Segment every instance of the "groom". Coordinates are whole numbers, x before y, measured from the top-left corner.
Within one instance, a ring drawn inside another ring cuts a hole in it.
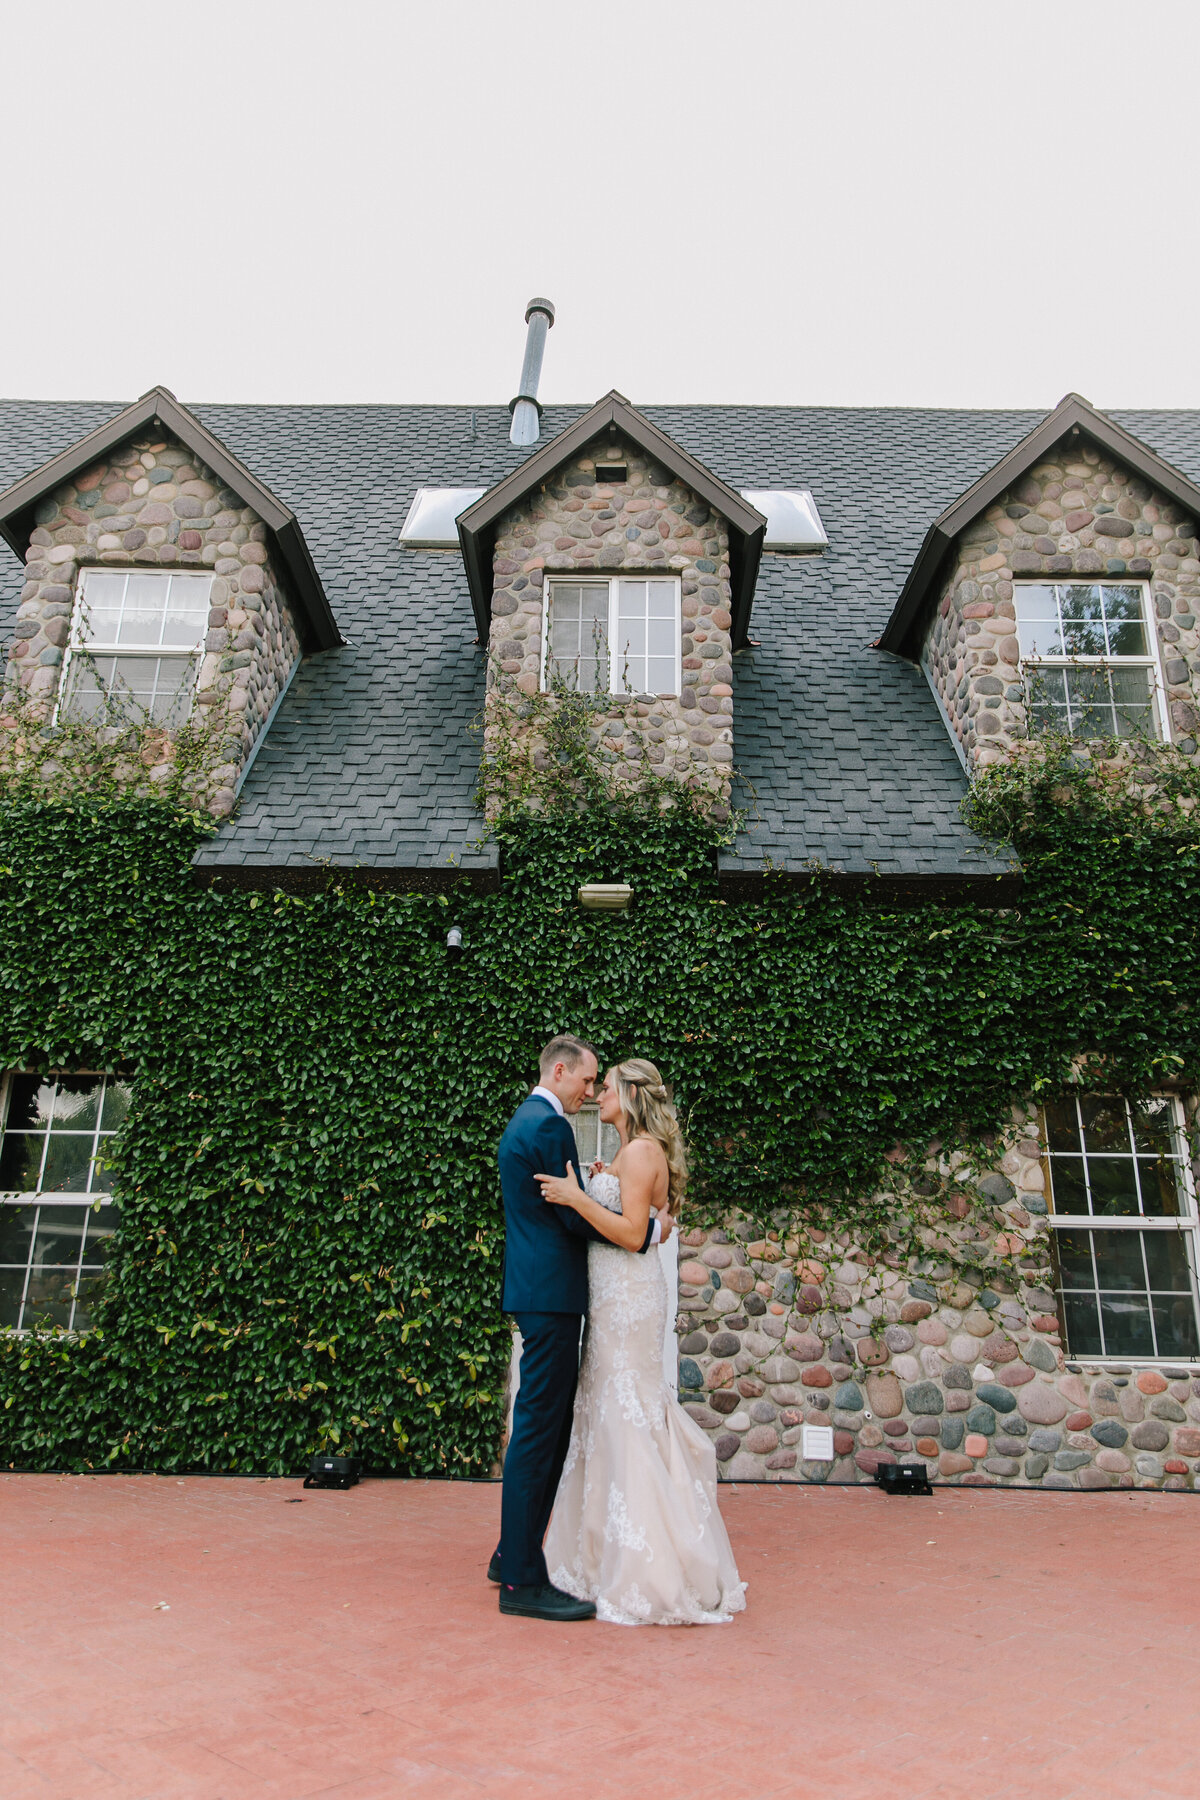
[[[578,1150],[567,1117],[593,1096],[599,1067],[593,1048],[565,1033],[552,1039],[540,1055],[539,1082],[509,1121],[498,1150],[506,1229],[502,1310],[515,1316],[523,1340],[517,1396],[503,1474],[501,1540],[488,1568],[488,1579],[500,1582],[500,1612],[557,1621],[594,1618],[596,1607],[551,1585],[542,1547],[570,1437],[582,1323],[588,1304],[587,1241],[607,1241],[571,1208],[546,1204],[534,1178],[538,1172],[564,1176],[569,1162],[578,1167]],[[660,1222],[651,1216],[642,1252],[660,1240]]]

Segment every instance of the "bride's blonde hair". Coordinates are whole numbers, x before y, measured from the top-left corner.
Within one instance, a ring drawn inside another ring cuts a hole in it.
[[[630,1138],[645,1136],[658,1143],[666,1158],[669,1180],[669,1210],[677,1214],[687,1186],[688,1172],[686,1151],[670,1091],[657,1068],[646,1059],[631,1058],[612,1066],[609,1072],[613,1077]]]

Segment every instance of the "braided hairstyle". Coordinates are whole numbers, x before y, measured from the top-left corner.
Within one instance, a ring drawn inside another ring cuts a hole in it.
[[[657,1068],[646,1059],[631,1058],[612,1066],[611,1070],[630,1139],[641,1136],[648,1137],[660,1145],[667,1161],[669,1181],[669,1209],[673,1216],[677,1214],[686,1189],[688,1174],[686,1151],[670,1091]]]

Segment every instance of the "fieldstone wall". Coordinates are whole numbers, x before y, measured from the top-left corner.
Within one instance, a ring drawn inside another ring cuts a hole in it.
[[[732,621],[727,527],[709,506],[636,447],[603,437],[507,516],[496,536],[489,658],[489,703],[538,691],[543,671],[542,617],[544,581],[550,574],[679,574],[682,593],[682,682],[679,694],[598,700],[590,739],[595,755],[633,780],[647,767],[685,782],[712,800],[717,817],[726,816],[733,755]],[[628,479],[617,485],[597,482],[596,462],[627,465]]]
[[[1028,733],[1013,598],[1013,578],[1134,577],[1149,581],[1155,609],[1174,743],[1188,755],[1195,755],[1200,724],[1200,638],[1196,630],[1200,599],[1200,555],[1194,519],[1089,445],[1058,445],[1057,457],[1038,465],[961,535],[957,562],[945,584],[922,651],[924,660],[971,767],[983,767],[1006,756]]]
[[[209,779],[208,804],[218,814],[231,810],[235,780],[301,649],[288,599],[268,553],[268,532],[258,515],[178,442],[160,434],[130,440],[44,502],[38,510],[7,671],[32,696],[51,702],[58,689],[81,567],[157,567],[213,571],[209,621],[196,703],[210,713],[217,762]],[[171,747],[164,735],[159,770],[168,773]]]
[[[903,1267],[898,1255],[874,1261],[856,1248],[852,1235],[813,1232],[807,1245],[731,1220],[728,1230],[688,1230],[680,1248],[680,1402],[714,1440],[722,1479],[869,1482],[884,1461],[923,1462],[932,1478],[959,1484],[1084,1488],[1193,1488],[1200,1468],[1200,1367],[1081,1362],[1065,1356],[1060,1336],[1037,1109],[1014,1109],[1012,1136],[993,1170],[950,1198],[943,1229],[923,1231],[929,1254]],[[834,1462],[802,1460],[803,1424],[833,1426]]]

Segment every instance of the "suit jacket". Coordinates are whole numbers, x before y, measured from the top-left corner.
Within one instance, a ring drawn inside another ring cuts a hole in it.
[[[546,1203],[534,1177],[537,1172],[564,1176],[570,1161],[582,1181],[574,1132],[547,1100],[531,1094],[517,1110],[503,1134],[499,1148],[499,1165],[505,1212],[506,1234],[502,1307],[505,1312],[539,1312],[586,1313],[588,1302],[587,1243],[609,1241],[571,1208]],[[654,1228],[650,1220],[642,1250],[648,1249]]]

